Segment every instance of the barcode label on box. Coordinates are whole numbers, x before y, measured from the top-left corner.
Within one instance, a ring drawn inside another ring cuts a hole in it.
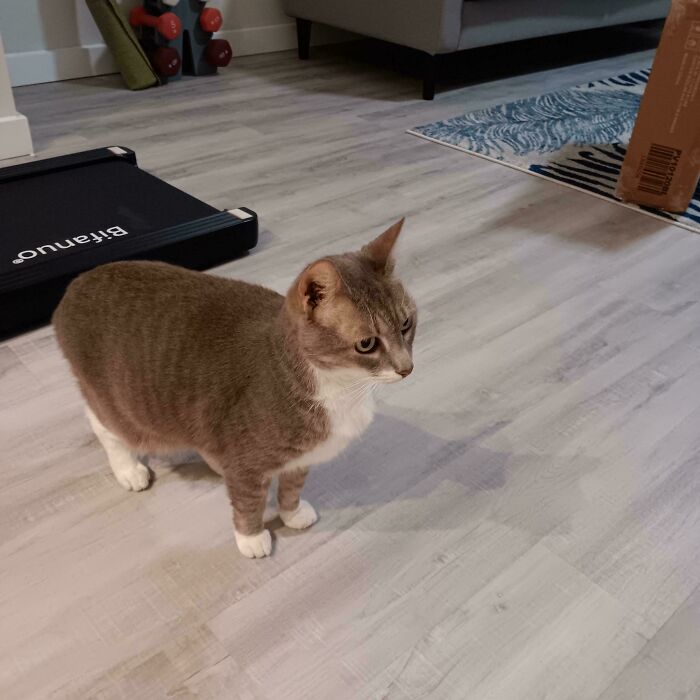
[[[652,144],[644,163],[637,189],[642,192],[658,195],[663,195],[667,193],[682,152],[682,150],[657,144]]]

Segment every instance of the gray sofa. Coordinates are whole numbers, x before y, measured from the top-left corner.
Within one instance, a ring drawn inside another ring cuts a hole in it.
[[[433,99],[440,56],[451,52],[523,39],[621,24],[665,18],[671,0],[334,0],[283,0],[284,9],[289,16],[296,18],[300,59],[308,58],[312,23],[317,22],[420,50],[426,55],[423,91],[424,99]]]

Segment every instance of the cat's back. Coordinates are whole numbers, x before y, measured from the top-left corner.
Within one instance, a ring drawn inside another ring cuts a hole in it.
[[[164,263],[134,261],[113,263],[98,267],[81,275],[70,284],[53,317],[53,322],[59,342],[69,357],[76,351],[93,353],[101,347],[109,346],[116,351],[124,342],[132,345],[159,337],[172,348],[178,341],[196,344],[199,338],[212,339],[219,335],[232,338],[254,327],[262,328],[278,314],[283,302],[282,296],[266,288],[185,269]]]

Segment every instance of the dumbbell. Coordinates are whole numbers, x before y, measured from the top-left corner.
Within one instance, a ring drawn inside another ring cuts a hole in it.
[[[199,20],[201,28],[206,32],[211,33],[218,32],[223,24],[223,20],[221,12],[215,8],[205,8],[200,12]]]
[[[174,13],[168,12],[158,16],[148,14],[145,7],[134,7],[130,13],[129,20],[130,24],[134,27],[147,26],[154,28],[167,40],[173,40],[180,36],[182,29],[181,21]]]
[[[152,66],[157,74],[162,77],[173,77],[179,73],[181,66],[181,59],[177,50],[171,47],[159,47],[148,53],[148,55]]]
[[[225,67],[230,63],[232,56],[232,50],[228,41],[221,39],[216,39],[209,41],[204,55],[207,62],[211,65],[219,67]]]

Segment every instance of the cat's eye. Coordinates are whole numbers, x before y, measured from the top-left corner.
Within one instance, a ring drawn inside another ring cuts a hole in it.
[[[413,322],[412,318],[409,316],[402,324],[400,329],[402,333],[406,333],[407,332],[412,328]]]
[[[378,346],[378,337],[368,337],[362,339],[355,344],[355,348],[358,353],[365,354],[373,352]]]

